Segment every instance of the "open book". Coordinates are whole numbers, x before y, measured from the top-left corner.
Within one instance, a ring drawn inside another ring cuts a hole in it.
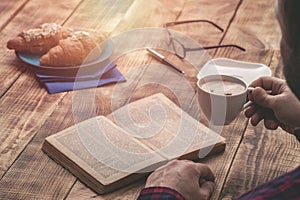
[[[144,177],[152,171],[169,161],[173,159],[186,159],[195,160],[206,155],[225,150],[225,141],[223,137],[209,129],[186,113],[170,100],[162,94],[155,94],[155,95],[130,103],[115,111],[106,117],[102,116],[98,116],[84,121],[46,138],[43,145],[43,151],[60,164],[66,168],[88,186],[96,192],[101,194],[109,192],[126,185],[142,177]]]

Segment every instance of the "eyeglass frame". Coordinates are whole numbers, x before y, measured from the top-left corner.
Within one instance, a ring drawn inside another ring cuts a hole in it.
[[[225,30],[215,23],[209,20],[201,19],[197,19],[199,20],[193,20],[177,21],[169,22],[165,23],[163,27],[166,28],[170,40],[168,45],[172,44],[175,55],[182,59],[184,59],[186,56],[186,52],[190,51],[194,51],[211,49],[229,47],[234,47],[242,51],[246,51],[246,49],[238,45],[232,44],[218,45],[201,47],[197,48],[189,48],[185,47],[182,43],[172,36],[169,29],[170,26],[174,26],[182,24],[191,23],[203,22],[208,23],[212,25],[216,28],[222,32]],[[173,40],[174,40],[182,47],[184,55],[182,56],[177,53],[175,49]]]

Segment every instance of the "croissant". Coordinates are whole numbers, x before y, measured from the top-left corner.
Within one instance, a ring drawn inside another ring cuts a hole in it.
[[[58,44],[60,40],[68,37],[72,34],[73,30],[69,28],[64,28],[59,25],[55,23],[45,23],[36,28],[26,30],[21,33],[15,38],[8,41],[7,46],[8,49],[12,49],[18,52],[23,52],[35,54],[43,54],[49,51],[50,49]]]
[[[102,53],[103,49],[99,44],[105,40],[105,36],[98,33],[97,36],[84,31],[75,31],[72,36],[62,40],[60,40],[58,45],[52,48],[45,54],[40,58],[40,64],[46,66],[77,66],[81,64],[88,59],[90,60],[94,59]]]

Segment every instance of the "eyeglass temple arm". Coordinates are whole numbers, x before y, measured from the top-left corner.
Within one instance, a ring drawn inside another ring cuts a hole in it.
[[[246,49],[240,46],[232,44],[225,44],[227,45],[222,45],[208,46],[196,48],[184,48],[188,51],[191,51],[204,50],[219,48],[229,47],[233,47],[237,48],[242,51],[246,51]]]
[[[219,45],[211,46],[203,47],[203,49],[207,49],[220,48],[229,47],[233,47],[237,48],[242,51],[246,51],[246,49],[240,46],[232,44],[227,44],[225,45]]]
[[[165,28],[166,27],[174,25],[177,25],[186,23],[190,23],[203,22],[208,23],[212,25],[218,29],[222,32],[224,32],[224,29],[220,27],[220,26],[213,22],[208,20],[184,20],[186,21],[181,21],[169,22],[165,24]]]

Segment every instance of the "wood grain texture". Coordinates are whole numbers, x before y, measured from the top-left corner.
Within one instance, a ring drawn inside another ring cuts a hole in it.
[[[299,153],[300,149],[300,144],[293,135],[289,134],[281,129],[280,128],[275,131],[267,130],[264,126],[262,121],[256,128],[250,125],[246,129],[244,137],[235,158],[222,193],[222,196],[230,196],[234,198],[262,184],[272,180],[277,177],[295,168],[299,165],[300,159]],[[282,64],[279,50],[274,52],[274,54],[270,66],[272,70],[272,74],[276,77],[283,78],[282,68]]]
[[[0,123],[2,128],[0,136],[1,164],[0,162],[1,170],[1,177],[11,164],[12,164],[19,154],[43,124],[55,108],[58,101],[60,101],[61,95],[53,95],[49,96],[47,92],[42,89],[35,79],[33,74],[27,71],[21,76],[8,93],[1,99],[0,106],[0,114],[1,112]],[[44,103],[46,102],[53,102],[51,103]],[[31,88],[36,88],[35,90]]]
[[[226,148],[224,153],[218,154],[201,160],[202,163],[209,165],[212,170],[215,174],[216,178],[215,184],[215,189],[211,198],[212,199],[219,199],[220,193],[222,192],[223,184],[226,182],[227,174],[231,167],[231,162],[234,158],[237,150],[238,150],[240,141],[242,140],[244,130],[248,123],[242,112],[230,125],[222,127],[215,127],[209,124],[207,120],[203,114],[201,115],[195,110],[200,109],[198,103],[197,99],[195,98],[190,108],[189,114],[200,120],[201,122],[205,124],[213,130],[223,136],[226,140]]]
[[[3,48],[0,52],[0,79],[2,83],[0,87],[0,121],[1,125],[0,138],[0,165],[1,169],[0,178],[0,199],[135,199],[143,187],[144,180],[107,195],[99,196],[81,183],[73,176],[46,156],[41,150],[42,143],[45,137],[64,129],[78,122],[96,115],[106,115],[127,103],[158,92],[162,92],[176,103],[180,104],[179,99],[170,88],[156,82],[169,81],[165,78],[169,71],[165,69],[157,76],[149,69],[160,64],[143,50],[136,51],[125,54],[115,61],[119,69],[127,78],[134,81],[123,84],[111,84],[97,89],[83,90],[93,97],[89,99],[76,96],[76,92],[48,95],[44,89],[39,86],[32,73],[25,70],[26,65],[17,60],[14,54]],[[8,39],[18,32],[46,21],[54,21],[71,27],[101,30],[114,36],[134,28],[153,27],[161,27],[165,22],[182,20],[199,19],[210,19],[226,30],[221,32],[207,24],[177,26],[172,28],[189,36],[202,45],[227,44],[233,43],[244,47],[248,51],[242,52],[234,48],[227,48],[207,51],[211,57],[225,57],[254,62],[260,62],[271,66],[275,76],[282,77],[282,69],[278,51],[280,34],[274,13],[274,0],[268,1],[258,0],[254,3],[250,0],[165,0],[161,1],[157,0],[149,2],[142,0],[91,0],[45,1],[31,0],[18,10],[24,1],[19,1],[15,4],[0,4],[6,13],[17,13],[7,24],[0,33],[0,45],[5,46]],[[227,140],[227,147],[225,152],[201,161],[209,165],[216,172],[217,184],[212,199],[217,199],[227,196],[235,197],[240,193],[281,174],[294,167],[299,160],[298,151],[299,147],[292,138],[281,131],[269,132],[261,126],[254,128],[250,126],[243,135],[248,122],[242,114],[229,126],[222,128],[221,133]],[[191,96],[189,91],[181,91],[184,101],[181,106],[192,116],[207,125],[208,123],[204,116],[200,114],[195,93]],[[187,73],[184,77],[186,82],[195,90],[197,70],[189,68],[189,64],[179,60],[173,55],[166,54],[170,59],[183,68]],[[11,17],[5,14],[2,25]],[[271,158],[268,163],[261,161]],[[286,157],[280,161],[279,156]],[[74,111],[73,105],[77,105]]]
[[[0,199],[62,199],[67,195],[68,191],[75,181],[75,177],[58,165],[44,154],[41,149],[44,138],[55,132],[62,130],[66,127],[73,124],[72,114],[70,106],[71,104],[72,98],[68,99],[66,98],[60,102],[60,107],[56,107],[55,114],[52,114],[49,119],[42,128],[38,131],[37,135],[24,150],[15,163],[13,164],[0,181]]]
[[[29,71],[24,69],[29,67],[18,60],[12,51],[8,51],[4,48],[0,48],[0,66],[0,78],[2,82],[0,89],[0,96],[2,96],[0,103],[1,106],[0,111],[1,114],[0,119],[1,128],[0,145],[1,158],[0,167],[0,177],[6,171],[26,145],[49,116],[62,96],[62,94],[49,96],[46,91],[41,87],[35,79],[34,74]],[[30,1],[17,15],[1,33],[1,38],[0,40],[1,46],[6,46],[6,42],[24,29],[37,25],[46,21],[55,21],[61,24],[75,8],[79,1],[75,1],[64,3],[54,3],[48,6],[49,2],[45,5],[40,1]],[[43,5],[47,7],[43,10],[37,9]],[[53,13],[58,10],[58,15]]]
[[[142,0],[135,0],[131,6],[126,13],[126,14],[122,20],[113,32],[113,34],[118,34],[131,29],[147,27],[161,27],[166,22],[170,21],[174,21],[180,13],[182,8],[185,1],[177,0],[170,1],[166,0],[159,1],[155,0],[150,3],[146,1]]]
[[[0,96],[2,96],[18,78],[22,73],[27,66],[20,62],[16,57],[13,51],[8,51],[6,47],[8,40],[14,38],[21,32],[26,29],[37,26],[43,23],[48,22],[55,22],[61,24],[66,20],[76,7],[80,0],[68,0],[63,2],[56,0],[54,1],[32,1],[21,8],[18,12],[16,16],[12,18],[8,25],[0,32],[0,44],[3,48],[0,49],[0,80],[3,82],[0,86]],[[8,5],[13,2],[11,0]]]
[[[129,88],[132,90],[125,90],[124,93],[128,95],[118,106],[122,106],[130,97],[132,100],[141,98],[144,95],[154,93],[160,91],[173,100],[173,101],[178,103],[178,99],[166,88],[167,90],[160,86],[156,87],[151,86],[142,89],[143,81],[147,81],[147,76],[152,73],[145,73],[142,68],[137,69],[132,66],[146,65],[147,61],[147,55],[141,51],[137,53],[131,53],[120,58],[120,65],[117,61],[118,66],[122,66],[120,70],[123,70],[123,65],[126,69],[124,74],[138,75],[132,79],[136,79]],[[218,197],[225,179],[227,171],[230,167],[230,162],[226,161],[232,159],[237,147],[239,141],[247,123],[243,117],[224,132],[230,133],[235,132],[240,138],[235,142],[228,141],[230,148],[226,148],[226,152],[204,162],[212,165],[218,173],[217,176],[220,183],[215,193],[215,197]],[[67,199],[75,199],[79,196],[85,199],[93,198],[100,199],[120,199],[121,197],[125,199],[135,199],[138,195],[143,183],[135,185],[135,187],[129,186],[110,194],[98,196],[93,192],[80,183],[76,183]],[[201,19],[206,17],[209,11],[204,12],[205,8],[202,8],[202,12],[198,10],[201,9],[201,2],[203,3],[206,1],[186,1],[184,6],[180,12],[180,18],[185,19],[189,18],[188,14],[195,15]],[[224,10],[224,18],[229,20],[234,13],[234,11],[238,2],[234,1],[226,4],[219,4],[216,1],[210,4],[210,9]],[[195,92],[192,96],[186,95],[185,105],[182,108],[197,119],[199,114],[197,105],[194,98]],[[215,40],[220,41],[222,34],[218,33],[214,30],[210,31],[215,33],[215,36],[210,38],[206,37],[205,44],[215,44]],[[193,88],[195,89],[196,75],[198,71],[191,70],[185,78],[191,82]],[[201,41],[204,35],[208,32],[204,30],[200,32],[202,33],[191,36],[193,39]],[[196,31],[195,28],[190,26],[189,29],[180,29],[184,34]],[[216,15],[209,15],[211,20],[216,21],[223,21]],[[137,70],[142,70],[138,73],[129,73],[136,69]],[[155,60],[150,63],[158,63]],[[107,91],[104,87],[102,91]],[[99,102],[98,104],[102,104],[105,102]],[[149,78],[153,77],[155,75],[151,75]],[[223,158],[222,155],[228,155]],[[126,61],[126,65],[122,64]],[[195,107],[191,107],[191,103]],[[226,164],[219,165],[224,162]],[[169,17],[165,16],[163,17],[167,18]],[[208,35],[212,35],[209,32]]]
[[[263,63],[269,65],[272,59],[274,53],[274,49],[278,49],[278,43],[280,38],[279,29],[275,18],[274,9],[275,0],[271,2],[261,1],[256,1],[254,5],[253,2],[248,0],[243,0],[241,3],[225,35],[220,44],[234,44],[239,45],[245,48],[247,52],[242,52],[235,48],[223,48],[216,51],[215,57],[224,57],[253,62]],[[232,187],[229,182],[228,184],[226,171],[231,171],[231,161],[236,159],[236,151],[240,148],[240,144],[243,139],[243,130],[247,125],[247,119],[241,113],[239,118],[231,125],[223,129],[221,135],[227,139],[227,147],[225,153],[219,159],[213,158],[207,161],[217,174],[217,181],[216,190],[211,199],[217,199],[232,195],[232,191],[240,182],[237,181]],[[258,10],[258,8],[263,8],[264,12],[253,12],[254,10]],[[231,190],[223,189],[224,182]],[[248,181],[247,176],[244,181]]]
[[[84,0],[80,5],[69,18],[64,25],[69,26],[80,29],[91,29],[103,32],[107,34],[111,34],[111,33],[117,26],[121,22],[124,17],[124,15],[127,11],[132,5],[134,1],[132,0],[112,0],[114,1],[106,0]]]
[[[193,20],[208,20],[214,22],[226,31],[231,19],[234,15],[235,10],[240,0],[212,0],[208,1],[200,0],[186,0],[183,8],[181,12],[176,21]],[[181,32],[197,41],[201,46],[216,45],[220,42],[221,38],[224,36],[224,32],[222,32],[210,24],[202,22],[195,23],[191,23],[180,25],[172,27],[176,30]],[[214,52],[213,50],[209,50],[209,52]]]
[[[230,196],[235,198],[247,191],[256,187],[264,183],[266,183],[283,174],[295,168],[299,165],[300,158],[299,154],[300,146],[295,137],[279,129],[275,131],[266,130],[263,126],[262,122],[256,127],[249,126],[246,131],[244,138],[235,158],[223,190],[222,196]]]
[[[268,2],[262,1],[256,1],[255,4],[252,2],[247,0],[243,0],[237,12],[235,17],[232,21],[228,30],[224,38],[221,42],[221,44],[232,43],[241,46],[246,49],[246,52],[242,52],[234,48],[227,48],[219,49],[216,55],[230,58],[252,62],[256,62],[263,63],[269,65],[271,60],[274,49],[279,49],[280,33],[280,29],[275,17],[275,0],[269,1]],[[255,10],[260,10],[262,11],[255,12]]]
[[[259,126],[254,128],[249,125],[243,137],[239,136],[240,142],[237,138],[233,138],[228,134],[223,136],[232,141],[236,141],[238,151],[231,166],[228,177],[226,177],[224,188],[219,198],[222,198],[227,196],[235,198],[242,193],[252,188],[270,180],[296,166],[299,158],[300,157],[295,155],[299,147],[292,137],[280,131],[273,133],[263,128],[262,123]],[[244,0],[240,7],[234,20],[222,43],[233,42],[247,49],[246,53],[241,53],[235,50],[229,49],[218,50],[217,55],[221,55],[228,57],[246,61],[263,63],[270,66],[272,70],[272,74],[276,76],[282,77],[282,71],[278,58],[279,52],[275,49],[279,49],[280,31],[275,16],[274,8],[275,2],[256,1],[254,5],[252,1]],[[257,10],[262,7],[264,12],[253,12],[253,10]],[[282,156],[287,159],[281,160]]]
[[[161,92],[161,90],[153,88],[141,89],[138,82],[148,75],[144,72],[146,71],[153,58],[144,51],[140,50],[125,54],[115,61],[118,67],[127,79],[127,83],[122,84],[119,86],[113,87],[113,86],[97,89],[95,97],[96,101],[96,110],[97,114],[107,114],[116,109],[131,101],[141,98],[140,91],[143,96],[147,96],[157,92]],[[179,12],[178,8],[173,6],[168,9],[164,9],[165,6],[169,6],[170,1],[152,1],[149,8],[149,2],[141,1],[134,1],[134,2],[127,12],[125,16],[113,32],[113,36],[121,33],[121,32],[136,28],[151,26],[160,26],[163,21],[175,20],[176,16]],[[135,199],[139,193],[142,181],[140,184],[134,184],[119,190],[116,192],[103,196],[99,196],[96,198],[113,199]],[[84,199],[95,198],[96,194],[88,188],[79,182],[77,182],[71,192],[67,199]],[[84,108],[77,107],[77,109],[82,111],[85,115],[86,118],[92,117],[88,113],[84,112]],[[144,17],[150,20],[143,20]],[[164,92],[164,95],[171,96]],[[153,16],[153,21],[152,19],[149,15]],[[143,9],[146,5],[147,9]],[[174,1],[174,6],[177,1]]]
[[[15,17],[22,8],[26,5],[29,0],[20,0],[16,1],[1,1],[0,4],[1,17],[0,22],[0,32],[11,20],[11,19]]]
[[[65,124],[61,129],[68,127],[68,123],[73,122],[73,117],[71,113],[69,117],[63,117],[67,114],[72,111],[72,95],[69,96],[70,100],[63,99],[70,107],[66,108],[64,103],[58,105],[65,93],[50,95],[38,83],[31,72],[27,71],[16,80],[14,84],[5,95],[1,99],[1,122],[2,126],[1,133],[1,176],[4,174],[0,182],[0,198],[9,199],[7,198],[27,199],[33,198],[42,199],[60,199],[64,197],[73,184],[75,179],[67,173],[59,166],[54,163],[50,164],[51,160],[41,152],[41,146],[44,139],[48,135],[60,131],[53,128],[60,128],[59,124]],[[5,30],[7,41],[10,37],[8,33],[16,33],[13,29],[13,24],[24,27],[32,27],[32,24],[26,24],[26,21],[22,23],[20,18],[28,16],[27,19],[38,24],[43,21],[49,21],[56,20],[60,17],[62,21],[68,18],[81,2],[77,1],[61,2],[54,3],[39,1],[31,1],[19,14],[15,21],[11,22]],[[37,133],[48,117],[49,117],[55,108],[61,112],[55,117],[56,121],[44,129],[46,135]],[[103,16],[103,12],[109,8],[112,1],[107,1],[106,7],[99,4],[99,8],[103,9],[101,13],[95,8],[90,15],[96,17],[99,15]],[[108,19],[118,21],[122,16],[120,13],[124,12],[124,8],[120,7],[121,9],[119,14],[112,17],[111,14],[104,16]],[[4,58],[9,63],[11,59],[20,65],[25,65],[19,61],[16,61],[13,54]],[[11,73],[16,73],[16,68],[11,64],[7,64],[7,68],[14,69]],[[32,15],[28,15],[29,10],[40,10],[40,13],[32,13]],[[76,25],[81,26],[75,21],[66,24],[73,27]],[[20,160],[14,161],[17,157],[22,150],[24,150],[19,157]],[[37,14],[41,16],[35,22],[31,17],[37,18]],[[32,141],[31,140],[36,133],[39,136]],[[83,16],[74,14],[78,20],[81,16]],[[8,77],[9,71],[3,71]],[[55,170],[54,164],[60,170]],[[7,168],[14,162],[14,164],[9,169]],[[85,24],[81,25],[85,27],[90,27]],[[37,9],[45,6],[45,9]],[[95,24],[95,20],[90,22]],[[10,81],[3,78],[6,82]],[[30,144],[26,146],[30,140]],[[96,28],[91,25],[91,28]]]

